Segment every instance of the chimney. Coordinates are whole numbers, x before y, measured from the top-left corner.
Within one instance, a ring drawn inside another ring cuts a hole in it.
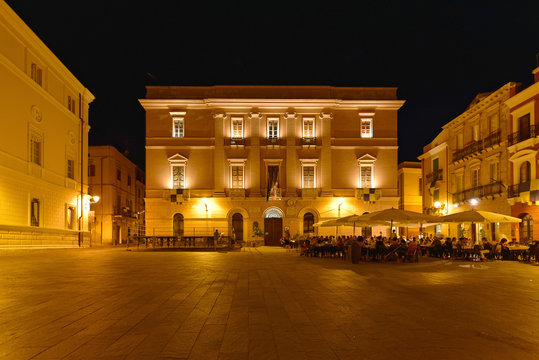
[[[532,72],[534,76],[534,83],[535,83],[539,82],[539,67],[535,68]]]

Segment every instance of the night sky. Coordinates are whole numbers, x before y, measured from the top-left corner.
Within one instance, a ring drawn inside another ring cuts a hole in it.
[[[79,80],[97,97],[90,107],[90,145],[112,144],[122,151],[128,149],[130,158],[144,169],[144,112],[137,99],[145,97],[145,85],[322,85],[345,86],[394,86],[399,88],[399,98],[407,101],[399,113],[399,161],[413,161],[439,132],[440,127],[461,113],[479,92],[493,91],[511,80],[521,82],[526,86],[532,83],[531,71],[537,66],[536,55],[539,51],[539,1],[363,1],[318,3],[311,1],[268,2],[246,1],[150,1],[139,4],[133,1],[119,0],[81,2],[20,0],[8,0],[8,4],[44,42]]]

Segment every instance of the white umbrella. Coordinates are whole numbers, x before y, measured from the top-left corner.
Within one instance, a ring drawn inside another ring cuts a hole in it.
[[[441,218],[441,222],[463,223],[465,222],[480,223],[478,222],[501,223],[517,223],[523,221],[519,218],[493,212],[473,210],[469,210],[447,215]]]
[[[434,216],[411,211],[392,208],[382,210],[359,216],[354,220],[368,222],[379,222],[381,221],[390,222],[392,227],[394,223],[406,226],[415,225],[420,225],[430,223],[441,223],[441,218]]]

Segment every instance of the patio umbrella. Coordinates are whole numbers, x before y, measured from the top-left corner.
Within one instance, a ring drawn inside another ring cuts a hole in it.
[[[389,222],[391,227],[392,227],[394,223],[405,226],[420,225],[431,223],[440,223],[442,218],[434,216],[411,211],[392,208],[382,210],[362,215],[355,218],[356,221],[371,222],[378,222],[382,221]]]
[[[469,210],[452,214],[442,217],[441,221],[447,223],[471,223],[472,229],[472,239],[477,242],[476,234],[473,227],[474,223],[483,223],[487,222],[492,223],[517,223],[522,221],[521,219],[502,214],[492,212],[475,210]]]
[[[523,221],[519,218],[493,212],[473,210],[468,210],[448,215],[441,218],[441,222],[463,223],[465,222],[480,223],[478,222],[503,223],[517,223]]]

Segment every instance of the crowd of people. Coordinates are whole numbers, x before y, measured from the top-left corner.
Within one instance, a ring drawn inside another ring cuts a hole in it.
[[[520,245],[514,240],[508,241],[505,237],[498,241],[489,241],[484,237],[478,245],[469,239],[464,238],[429,236],[407,239],[403,237],[399,237],[395,235],[389,238],[381,236],[365,238],[361,236],[320,236],[308,237],[304,240],[298,242],[282,241],[282,246],[289,247],[301,247],[301,256],[324,257],[335,257],[351,259],[353,263],[359,261],[394,261],[398,260],[417,261],[420,256],[427,256],[446,259],[462,259],[479,261],[488,259],[495,260],[539,260],[539,240],[529,246]]]

